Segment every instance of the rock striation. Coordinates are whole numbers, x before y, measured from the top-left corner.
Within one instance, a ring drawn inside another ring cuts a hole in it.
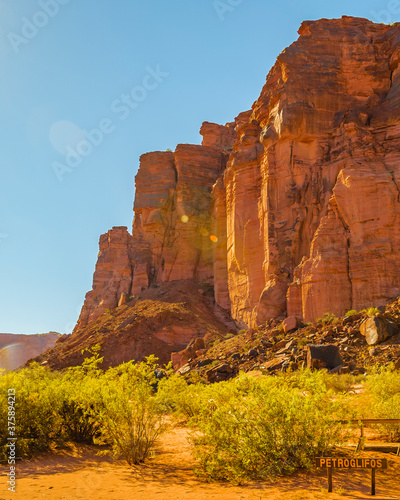
[[[122,294],[135,295],[155,284],[181,280],[192,280],[214,286],[215,303],[229,311],[239,327],[256,326],[271,318],[290,316],[306,322],[312,321],[328,312],[341,316],[348,310],[382,305],[400,293],[400,27],[376,24],[364,19],[344,16],[340,19],[307,21],[301,25],[298,40],[280,54],[251,110],[239,114],[235,121],[224,126],[206,122],[201,126],[202,145],[178,145],[175,151],[147,153],[141,157],[137,176],[132,234],[125,228],[114,228],[100,238],[100,252],[91,292],[87,295],[76,330],[82,328],[108,310],[117,306]]]

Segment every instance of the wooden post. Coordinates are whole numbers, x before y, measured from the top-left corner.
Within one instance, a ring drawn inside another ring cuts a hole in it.
[[[364,446],[364,440],[365,442],[364,433],[364,424],[365,423],[361,422],[360,433],[360,437],[356,448],[356,452],[363,450]]]
[[[372,468],[371,471],[371,495],[374,496],[375,496],[375,468]]]
[[[332,467],[328,467],[327,471],[328,477],[328,491],[329,493],[332,492]]]

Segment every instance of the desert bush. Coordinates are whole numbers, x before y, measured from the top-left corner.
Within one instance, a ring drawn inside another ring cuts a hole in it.
[[[96,415],[100,424],[101,436],[95,440],[99,444],[111,444],[114,457],[121,456],[132,466],[143,462],[149,454],[151,448],[159,436],[166,428],[160,406],[154,397],[151,386],[145,381],[141,380],[129,387],[122,388],[116,381],[110,381],[101,387],[101,402],[95,406]]]
[[[365,375],[354,375],[350,373],[346,374],[331,374],[325,371],[321,371],[321,373],[325,386],[327,390],[331,390],[338,393],[348,393],[353,385],[359,384],[365,382]]]
[[[88,374],[83,374],[76,368],[72,368],[65,373],[57,390],[59,391],[61,403],[58,411],[62,421],[62,427],[65,439],[80,443],[93,444],[95,437],[99,435],[99,425],[96,416],[94,400],[98,399],[98,388],[101,378],[92,376]]]
[[[324,313],[323,317],[317,319],[316,322],[317,323],[321,323],[324,325],[329,324],[327,323],[337,324],[338,320],[338,319],[334,314],[326,312],[327,313]]]
[[[104,375],[104,373],[99,367],[103,360],[100,356],[100,344],[96,344],[90,348],[82,351],[82,353],[87,352],[92,355],[86,358],[80,366],[72,367],[63,372],[58,389],[59,397],[61,403],[58,411],[62,420],[62,428],[66,439],[79,443],[93,444],[94,440],[99,434],[99,426],[95,410],[95,403],[99,396],[99,386]]]
[[[207,387],[199,383],[189,385],[183,377],[179,375],[173,375],[168,378],[161,380],[159,384],[157,398],[166,413],[172,414],[175,419],[183,423],[194,423],[200,413],[202,401],[207,391]]]
[[[367,316],[372,317],[376,315],[380,312],[378,308],[374,307],[369,307],[371,308],[364,309],[360,312],[368,314],[367,315]]]
[[[70,368],[61,373],[52,371],[36,364],[16,372],[5,373],[0,378],[0,417],[2,422],[7,422],[7,395],[9,387],[15,389],[16,399],[16,421],[17,453],[19,457],[31,457],[39,452],[51,449],[55,444],[61,445],[68,441],[109,444],[115,455],[122,455],[131,465],[144,460],[156,438],[165,429],[161,406],[154,396],[156,358],[151,357],[145,362],[137,364],[130,362],[104,372],[98,367],[102,360],[99,354],[100,346],[95,346],[89,351],[92,355],[84,360],[81,366]],[[6,459],[6,447],[8,432],[7,425],[1,425],[0,430],[0,451],[2,460]]]
[[[355,310],[351,310],[347,311],[345,315],[346,317],[351,316],[357,314],[357,311]]]
[[[342,398],[331,399],[326,391],[322,380],[312,381],[312,374],[302,374],[304,381],[308,382],[308,392],[295,386],[302,384],[301,380],[295,381],[295,375],[255,379],[242,374],[236,380],[213,385],[198,419],[198,433],[193,434],[192,439],[199,464],[197,472],[209,480],[226,480],[240,484],[248,479],[263,479],[286,473],[290,473],[299,467],[311,467],[315,456],[324,455],[343,439],[343,428],[335,421],[342,416]]]
[[[394,369],[392,364],[385,367],[377,366],[372,369],[366,380],[365,400],[365,407],[370,408],[370,418],[400,419],[400,372]],[[386,424],[378,426],[381,431],[390,436],[390,438],[397,441],[400,437],[400,424]]]
[[[123,457],[132,466],[140,463],[145,460],[156,440],[167,427],[164,420],[163,407],[155,396],[153,386],[156,381],[154,370],[158,360],[153,355],[144,362],[137,364],[129,362],[107,370],[103,377],[96,397],[90,401],[94,408],[93,413],[94,417],[99,424],[100,436],[94,439],[97,444],[107,444],[111,446],[114,457]]]
[[[8,433],[7,422],[7,397],[9,388],[15,389],[15,406],[16,434],[17,440],[16,444],[17,456],[22,457],[31,457],[37,453],[49,449],[53,443],[62,443],[62,423],[59,411],[61,402],[57,388],[59,384],[60,375],[35,363],[29,367],[15,372],[9,372],[0,377],[0,417],[3,424],[0,428],[0,442],[2,459],[5,459]]]

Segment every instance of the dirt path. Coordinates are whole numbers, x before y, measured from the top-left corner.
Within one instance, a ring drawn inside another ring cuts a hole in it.
[[[74,451],[49,455],[35,461],[19,463],[17,471],[17,490],[15,494],[7,492],[6,477],[7,468],[1,467],[0,500],[34,500],[38,499],[99,500],[231,500],[303,500],[348,499],[355,500],[371,498],[370,493],[370,471],[334,471],[334,492],[328,495],[326,491],[327,484],[325,473],[303,473],[271,483],[256,483],[241,487],[218,483],[209,484],[199,481],[192,472],[194,464],[186,438],[187,430],[182,428],[175,428],[161,439],[154,457],[143,466],[136,470],[126,466],[124,462],[114,462],[109,458],[96,456],[94,450],[89,447],[82,447]],[[384,472],[377,472],[377,491],[376,500],[400,498],[400,458],[392,455],[381,455],[389,458],[390,468]]]

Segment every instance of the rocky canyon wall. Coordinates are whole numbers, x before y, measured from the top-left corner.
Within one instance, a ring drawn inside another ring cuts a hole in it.
[[[238,325],[255,325],[275,316],[294,315],[310,322],[328,312],[342,315],[348,310],[380,305],[400,293],[400,68],[400,25],[391,26],[376,24],[364,19],[345,17],[341,19],[303,22],[298,40],[280,54],[251,110],[242,113],[231,123],[224,126],[208,123],[202,125],[203,145],[179,145],[174,152],[149,153],[142,156],[136,180],[135,212],[132,233],[125,228],[115,228],[100,238],[100,251],[92,289],[88,294],[77,326],[83,326],[109,308],[117,306],[122,294],[136,294],[155,283],[189,279],[214,285],[215,302],[230,312]]]

